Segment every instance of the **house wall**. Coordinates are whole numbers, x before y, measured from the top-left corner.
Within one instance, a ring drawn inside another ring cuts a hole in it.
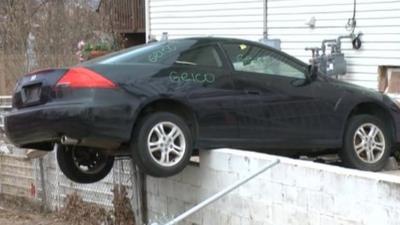
[[[173,177],[163,179],[159,178],[147,177],[147,200],[149,217],[152,222],[163,224],[206,198],[267,165],[279,158],[281,163],[214,203],[199,211],[180,224],[201,225],[259,225],[263,224],[280,225],[389,225],[400,224],[400,177],[392,175],[353,170],[306,161],[296,160],[257,153],[225,149],[210,151],[200,151],[200,166],[189,166],[181,173]]]
[[[208,36],[206,35],[243,38],[253,40],[258,40],[263,37],[263,0],[204,0],[200,1],[190,0],[147,0],[147,25],[148,33],[160,38],[163,31],[169,33],[170,38],[178,38],[194,36]],[[268,0],[268,32],[270,38],[278,38],[282,40],[282,50],[297,57],[306,62],[310,59],[311,53],[303,50],[307,47],[319,47],[323,39],[330,39],[349,33],[345,28],[348,18],[352,18],[353,10],[353,0],[309,0],[305,1],[291,0]],[[353,50],[349,40],[344,40],[343,49],[348,61],[348,74],[342,78],[350,82],[376,89],[377,85],[377,65],[400,65],[400,1],[394,0],[357,0],[357,27],[356,32],[362,31],[363,47],[359,50]],[[313,15],[316,19],[316,28],[311,29],[305,24]]]
[[[282,41],[282,49],[286,52],[306,61],[310,58],[310,52],[303,51],[305,47],[309,47],[320,46],[321,40],[335,38],[339,35],[346,35],[348,32],[345,28],[348,18],[351,18],[353,13],[353,0],[309,0],[305,1],[287,0],[269,0],[268,5],[268,31],[271,38],[280,38]],[[377,69],[378,65],[400,65],[400,1],[392,0],[357,0],[357,24],[356,33],[363,32],[362,40],[364,44],[360,50],[353,50],[349,40],[344,40],[343,48],[348,64],[348,74],[342,78],[348,81],[372,88],[377,89]],[[310,29],[305,23],[313,16],[316,18],[316,29]]]
[[[256,40],[262,37],[263,29],[263,0],[203,0],[199,1],[191,0],[148,0],[148,34],[156,35],[157,38],[161,37],[162,32],[168,32],[171,38],[178,38],[194,36],[230,36]]]

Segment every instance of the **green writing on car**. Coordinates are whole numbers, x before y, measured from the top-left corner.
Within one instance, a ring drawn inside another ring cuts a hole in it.
[[[210,84],[215,82],[215,76],[213,73],[193,72],[187,71],[181,72],[171,71],[169,75],[170,81],[176,83],[187,82],[204,83],[208,83]]]
[[[149,61],[154,63],[159,62],[159,60],[165,57],[170,53],[176,51],[177,47],[174,45],[167,44],[156,51],[152,52],[148,57],[148,59]]]

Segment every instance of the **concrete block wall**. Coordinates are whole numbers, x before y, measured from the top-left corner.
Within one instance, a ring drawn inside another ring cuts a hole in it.
[[[165,222],[199,202],[274,160],[280,158],[281,163],[228,195],[190,217],[180,224],[201,225],[262,225],[266,224],[277,225],[396,225],[400,224],[400,177],[394,175],[359,171],[333,166],[250,152],[239,151],[227,149],[221,149],[210,151],[201,151],[200,166],[188,166],[182,173],[170,178],[159,178],[147,177],[147,195],[148,213],[150,222]]]

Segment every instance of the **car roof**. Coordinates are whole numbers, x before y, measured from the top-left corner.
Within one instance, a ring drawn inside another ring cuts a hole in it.
[[[256,44],[260,44],[261,43],[249,40],[236,38],[222,37],[217,37],[209,36],[207,37],[192,37],[176,39],[174,40],[196,40],[204,42],[247,42]]]
[[[267,45],[261,42],[253,41],[245,39],[234,38],[224,37],[217,37],[209,36],[207,37],[193,37],[174,39],[170,39],[173,40],[196,40],[200,42],[206,43],[213,42],[223,42],[221,43],[228,42],[239,42],[251,44],[261,46],[275,52],[277,52],[286,56],[287,57],[304,65],[308,64],[295,57],[287,53]]]

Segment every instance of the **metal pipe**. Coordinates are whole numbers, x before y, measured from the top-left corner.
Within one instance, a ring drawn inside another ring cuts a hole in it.
[[[60,142],[61,140],[61,144],[68,145],[75,145],[79,143],[79,140],[78,139],[74,139],[67,136],[62,136]]]
[[[321,45],[322,54],[325,55],[326,53],[326,45],[325,47],[326,43],[330,42],[335,43],[336,43],[337,39],[326,39],[322,41],[322,47]]]
[[[341,50],[341,43],[342,39],[349,38],[347,39],[351,39],[353,37],[350,35],[342,35],[344,36],[339,36],[337,39],[337,50],[340,54]]]
[[[150,21],[151,17],[150,16],[150,0],[145,0],[145,30],[146,42],[147,44],[150,40],[151,32],[151,22],[153,21]]]
[[[263,3],[263,37],[266,41],[268,38],[268,0],[264,0]]]
[[[39,159],[39,160],[40,179],[41,179],[42,196],[42,208],[45,212],[47,209],[47,203],[48,205],[47,198],[47,193],[45,180],[44,169],[43,163],[43,159],[41,156]],[[54,147],[57,151],[58,145],[58,144],[57,143]]]
[[[276,160],[270,164],[262,168],[258,171],[239,181],[234,184],[215,194],[197,205],[182,214],[171,221],[165,224],[166,225],[173,225],[179,222],[196,212],[210,204],[221,198],[236,189],[249,181],[267,170],[275,166],[281,162],[278,158],[277,160]],[[158,225],[157,223],[153,223],[152,225]]]

